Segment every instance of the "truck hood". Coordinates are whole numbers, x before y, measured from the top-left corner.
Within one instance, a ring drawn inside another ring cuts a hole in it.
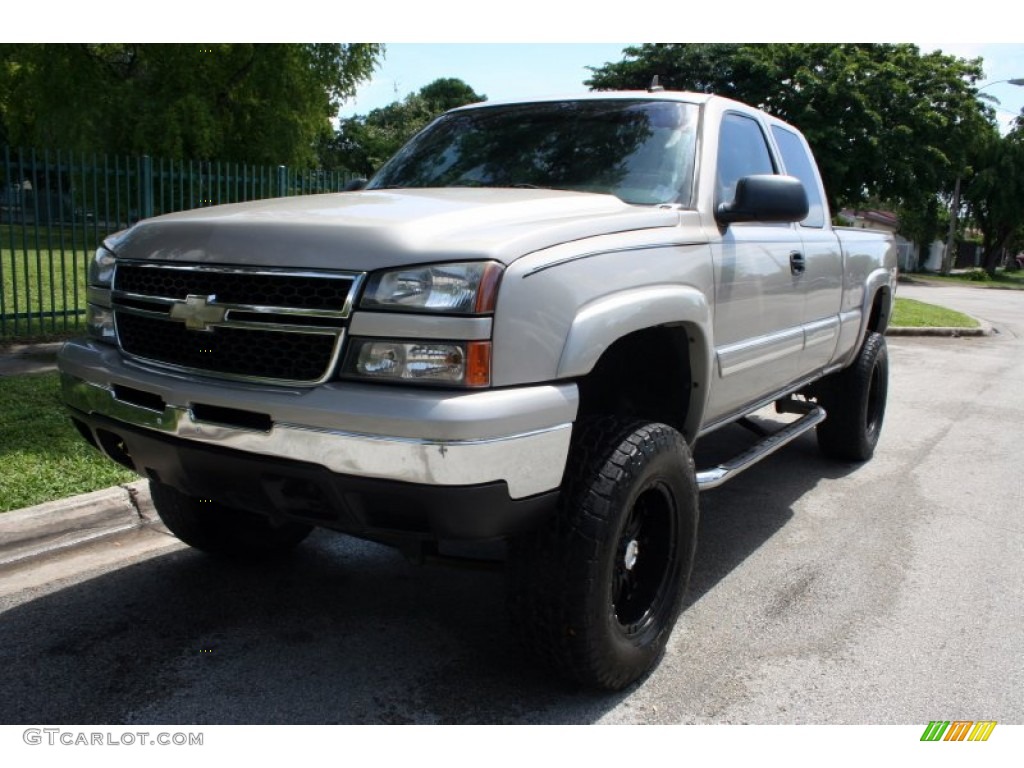
[[[679,213],[674,210],[631,206],[612,196],[551,190],[468,188],[365,191],[284,198],[213,207],[162,216],[140,222],[118,239],[114,248],[119,257],[187,262],[367,271],[424,262],[469,259],[494,259],[507,264],[526,254],[561,243],[618,232],[677,225]]]

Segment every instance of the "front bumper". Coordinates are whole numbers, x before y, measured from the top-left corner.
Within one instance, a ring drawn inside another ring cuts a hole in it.
[[[311,509],[335,501],[351,509],[344,496],[357,486],[363,508],[371,497],[404,500],[414,516],[417,498],[431,497],[429,507],[437,512],[447,503],[456,508],[471,498],[480,518],[495,517],[495,504],[513,505],[558,493],[579,398],[574,385],[550,385],[479,392],[459,392],[339,383],[299,389],[200,380],[153,370],[124,361],[114,347],[78,339],[65,345],[59,357],[64,399],[83,432],[112,457],[144,474],[196,496],[238,501],[239,490],[228,485],[267,484],[267,477],[319,478],[303,503]],[[274,501],[289,509],[288,490],[268,492],[263,500],[247,499],[248,506],[270,514]],[[489,525],[469,525],[466,530],[474,537]],[[352,528],[343,520],[337,527]]]

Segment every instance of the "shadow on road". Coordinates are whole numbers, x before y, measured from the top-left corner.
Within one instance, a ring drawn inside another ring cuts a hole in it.
[[[688,595],[688,606],[697,601],[783,527],[793,516],[792,505],[824,480],[840,478],[856,471],[858,465],[831,461],[820,456],[813,433],[799,438],[772,457],[758,464],[724,485],[701,495],[697,556]],[[702,439],[694,458],[699,468],[707,467],[740,452],[751,440],[749,432],[737,426],[730,426]],[[766,426],[771,427],[771,419],[760,419]]]

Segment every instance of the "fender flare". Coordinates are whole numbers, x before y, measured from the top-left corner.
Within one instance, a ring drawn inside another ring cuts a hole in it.
[[[894,271],[884,267],[873,270],[867,277],[865,281],[865,289],[861,309],[861,326],[855,350],[859,350],[867,335],[876,298],[880,293],[885,295],[888,306],[882,308],[883,322],[879,332],[883,332],[890,319],[895,298],[896,280]]]
[[[579,378],[589,374],[607,349],[618,340],[635,332],[660,326],[680,326],[685,328],[690,342],[690,364],[693,383],[686,425],[686,434],[696,436],[706,406],[709,389],[708,385],[713,369],[713,338],[710,306],[704,293],[692,286],[680,285],[660,285],[632,288],[605,295],[581,306],[574,318],[566,338],[557,367],[557,378]]]

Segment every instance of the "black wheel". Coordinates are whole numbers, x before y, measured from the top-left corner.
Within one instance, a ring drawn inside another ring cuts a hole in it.
[[[885,411],[888,385],[888,360],[886,342],[883,334],[872,332],[867,336],[855,362],[847,368],[825,379],[817,385],[817,399],[828,414],[826,420],[817,426],[817,436],[820,449],[827,456],[842,460],[865,461],[871,458],[879,439]]]
[[[692,459],[682,435],[666,425],[607,418],[597,421],[578,431],[559,507],[542,529],[513,541],[509,553],[512,620],[526,646],[560,673],[583,684],[609,690],[619,690],[647,674],[658,661],[680,611],[695,552],[698,515],[697,491]]]
[[[150,489],[155,508],[163,522],[171,532],[185,543],[195,548],[214,555],[236,558],[256,558],[272,556],[294,548],[310,533],[312,527],[296,523],[275,526],[269,519],[250,513],[223,506],[215,502],[196,499],[162,483],[150,481]]]

